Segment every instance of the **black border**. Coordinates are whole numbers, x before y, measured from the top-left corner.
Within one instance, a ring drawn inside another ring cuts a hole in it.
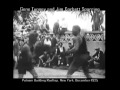
[[[5,71],[4,76],[6,80],[3,80],[6,82],[7,79],[7,82],[11,84],[11,82],[13,87],[14,87],[18,86],[16,87],[23,87],[21,86],[27,87],[27,84],[29,85],[28,87],[36,87],[37,84],[41,89],[41,87],[45,88],[54,87],[52,88],[57,87],[59,88],[60,86],[63,87],[72,87],[70,88],[78,87],[82,86],[83,88],[84,84],[86,88],[86,84],[90,86],[91,87],[96,87],[97,85],[100,86],[105,86],[105,82],[109,80],[110,74],[108,74],[109,72],[109,64],[105,65],[107,66],[106,70],[107,68],[106,72],[107,70],[106,74],[107,72],[106,77],[107,78],[103,80],[99,80],[99,82],[97,83],[92,83],[93,84],[95,85],[91,85],[91,83],[84,83],[73,82],[69,83],[68,82],[64,83],[53,83],[55,82],[51,83],[37,83],[39,84],[35,83],[24,83],[19,79],[17,80],[13,80],[13,73],[10,72],[13,72],[13,64],[11,60],[14,60],[12,59],[11,50],[13,46],[12,47],[12,42],[11,42],[13,37],[12,35],[13,33],[11,32],[12,30],[10,30],[10,26],[11,28],[12,29],[14,28],[12,27],[11,27],[13,22],[11,21],[13,21],[12,14],[13,16],[13,11],[15,10],[19,10],[21,6],[22,8],[23,7],[25,6],[23,5],[23,6],[22,5],[20,6],[21,3],[20,2],[16,2],[18,3],[14,5],[18,7],[16,8],[11,8],[13,9],[9,8],[7,9],[8,11],[6,17],[9,17],[7,18],[8,24],[9,25],[4,27],[7,28],[7,27],[9,28],[5,30],[7,31],[3,32],[3,33],[7,32],[8,35],[5,35],[5,39],[3,40],[8,40],[4,42],[7,44],[5,44],[7,48],[5,48],[5,50],[3,52],[5,56],[2,57],[5,57],[3,58],[8,57],[7,62],[7,64],[5,60],[5,67],[7,67],[3,70]],[[86,2],[86,5],[82,6],[82,5],[81,1],[79,5],[78,2],[74,2],[74,3],[72,1],[69,2],[59,3],[54,2],[55,6],[54,4],[54,6],[49,6],[53,4],[49,3],[48,5],[49,7],[47,8],[51,8],[55,7],[56,4],[56,9],[57,7],[62,8],[66,7],[70,8],[74,7],[72,8],[83,8],[81,7],[89,8],[90,6],[89,7],[87,6],[89,2]],[[110,55],[107,55],[106,53],[106,61],[110,63],[110,60],[108,61]],[[43,7],[40,5],[39,5],[35,8],[41,8],[39,7],[43,8],[48,6],[47,5],[43,5]],[[107,37],[107,41],[106,43],[107,49],[110,45],[107,46],[107,42],[108,43],[110,42]],[[73,5],[69,6],[66,6],[66,3],[70,3]],[[109,38],[110,33],[109,35],[108,32],[106,37],[108,36]],[[35,6],[26,6],[25,7],[33,7]],[[93,7],[97,8],[98,6],[97,7],[93,6],[90,7],[95,8]],[[58,4],[62,5],[64,6],[59,6]],[[30,3],[29,0],[27,3]],[[106,10],[105,8],[102,10]],[[78,3],[76,4],[78,5],[74,4],[75,3]],[[108,11],[109,10],[105,11],[108,12]],[[37,3],[32,3],[35,4]],[[91,3],[93,3],[92,1]],[[27,5],[29,4],[25,4]],[[107,52],[109,52],[108,50]]]

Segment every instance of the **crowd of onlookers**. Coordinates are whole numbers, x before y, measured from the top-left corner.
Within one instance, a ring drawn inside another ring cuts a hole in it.
[[[58,41],[58,40],[54,34],[50,34],[42,35],[38,34],[37,41],[35,42],[43,42],[44,46],[45,46],[49,49],[48,50],[44,50],[40,56],[39,55],[39,60],[35,61],[35,65],[43,67],[47,67],[58,66],[69,66],[71,61],[72,60],[68,60],[72,55],[73,54],[67,55],[66,55],[65,51],[65,47],[64,47],[62,42]],[[19,48],[19,52],[20,52],[22,47],[23,47],[23,45],[27,44],[30,38],[28,36],[24,37],[26,36],[22,37],[18,37],[14,36],[14,41],[12,42],[16,43],[14,42],[18,43]],[[72,43],[68,43],[69,48],[72,48],[73,47]],[[15,43],[14,46],[15,48]],[[37,51],[40,52],[42,51]]]
[[[42,50],[42,53],[38,55],[41,55],[39,56],[39,60],[37,60],[35,61],[35,65],[42,67],[46,67],[61,66],[69,66],[73,59],[72,55],[74,54],[70,53],[68,56],[65,52],[66,51],[64,46],[63,43],[58,40],[54,34],[49,34],[43,35],[38,34],[37,40],[36,42],[38,41],[43,42],[44,46],[46,46],[45,49],[47,46],[47,49],[43,51]],[[29,39],[29,37],[28,36],[24,37],[26,36],[22,37],[18,37],[14,36],[14,43],[17,42],[19,47],[19,52],[20,52],[23,45],[27,43],[28,43]],[[99,50],[101,49],[96,49],[96,52],[94,56],[93,54],[93,57],[100,57],[101,61],[100,59],[99,61],[98,58],[96,60],[96,62],[102,63],[102,67],[105,67],[105,63],[103,62],[106,60],[103,60],[105,55],[104,55],[102,51]],[[94,67],[93,68],[95,67],[94,61],[95,63],[95,58],[94,59],[94,60],[90,62],[90,67]],[[69,48],[67,49],[71,49],[73,47],[72,43],[68,43]],[[38,52],[41,52],[40,50],[38,48]],[[15,43],[14,46],[15,48]],[[100,52],[102,53],[99,53]],[[101,57],[100,56],[101,54]],[[102,59],[101,58],[102,57]]]

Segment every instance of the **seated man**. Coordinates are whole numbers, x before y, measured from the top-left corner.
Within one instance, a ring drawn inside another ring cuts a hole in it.
[[[59,48],[57,47],[56,46],[55,50],[50,51],[49,55],[49,59],[46,61],[47,65],[48,63],[50,67],[54,66],[58,66],[58,58],[60,54]]]
[[[53,59],[55,58],[55,53],[50,53],[49,56],[48,60],[46,62],[47,66],[51,67],[55,65],[57,65],[56,62],[58,60]]]
[[[40,61],[39,62],[39,66],[46,66],[46,61],[48,60],[49,56],[45,50],[44,53],[44,54],[39,57]]]
[[[73,59],[73,54],[72,53],[68,54],[70,55],[66,54],[66,59],[67,65],[68,67],[71,63]],[[67,49],[69,50],[73,48],[73,45],[70,43],[68,43],[69,48]]]
[[[96,52],[93,56],[93,57],[97,57],[99,59],[95,60],[95,61],[99,63],[100,63],[100,67],[101,69],[105,69],[105,56],[103,52],[103,51],[100,50],[100,48],[95,49],[96,51]]]
[[[65,48],[64,48],[62,43],[60,43],[59,49],[60,53],[60,57],[61,57],[60,61],[60,65],[66,65],[66,61],[65,54]]]
[[[54,54],[51,60],[50,64],[51,68],[53,66],[58,66],[58,55],[56,54]]]

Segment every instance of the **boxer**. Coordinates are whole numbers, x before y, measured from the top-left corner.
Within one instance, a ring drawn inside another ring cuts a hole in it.
[[[74,35],[73,42],[74,47],[66,52],[67,53],[73,53],[73,59],[72,63],[71,63],[67,73],[67,77],[70,78],[73,73],[79,69],[79,67],[82,67],[83,71],[83,72],[87,78],[91,78],[90,74],[89,76],[88,67],[88,63],[89,65],[88,60],[90,59],[89,52],[87,50],[86,41],[85,43],[85,38],[80,35],[80,32],[81,30],[79,26],[75,25],[74,27],[73,25],[72,31],[73,37]]]
[[[18,64],[17,69],[18,67],[19,78],[23,78],[23,75],[27,73],[25,72],[28,71],[33,75],[33,78],[37,78],[38,76],[34,68],[33,63],[33,56],[32,51],[35,49],[33,47],[37,39],[37,34],[36,36],[35,32],[32,32],[31,34],[30,32],[29,39],[28,43],[24,44],[21,50],[21,53],[19,57]]]

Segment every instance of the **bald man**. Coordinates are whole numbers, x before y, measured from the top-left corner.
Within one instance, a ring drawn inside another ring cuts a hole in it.
[[[73,73],[79,69],[79,67],[82,67],[84,73],[87,78],[91,78],[91,77],[88,72],[88,60],[90,59],[89,52],[87,50],[86,42],[84,37],[81,37],[80,32],[81,31],[80,27],[76,25],[77,26],[73,26],[72,33],[74,35],[73,42],[74,47],[66,52],[67,53],[73,53],[73,59],[72,63],[71,63],[67,73],[67,77],[70,78]]]

